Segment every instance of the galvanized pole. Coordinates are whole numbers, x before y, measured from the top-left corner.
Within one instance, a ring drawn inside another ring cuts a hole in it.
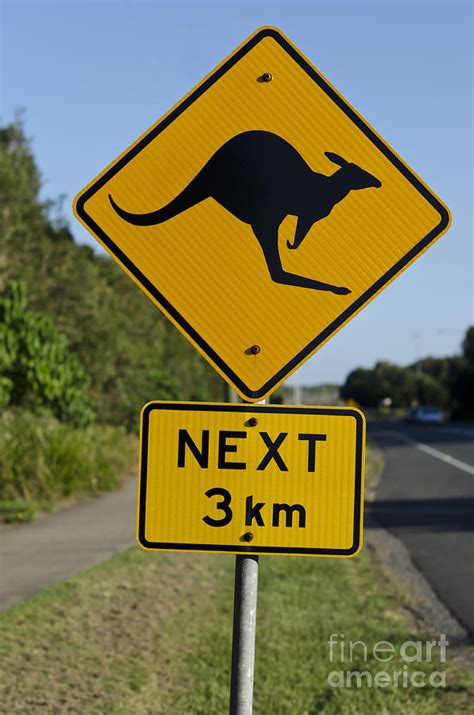
[[[231,672],[230,705],[230,715],[252,715],[253,707],[253,694],[255,651],[256,619],[257,606],[259,558],[255,555],[236,555],[235,568],[234,609]],[[229,400],[236,402],[235,392],[231,391]]]
[[[235,569],[234,611],[233,630],[231,687],[230,698],[230,715],[251,715],[253,708],[253,693],[255,650],[256,616],[258,583],[258,556],[252,555],[237,555]]]

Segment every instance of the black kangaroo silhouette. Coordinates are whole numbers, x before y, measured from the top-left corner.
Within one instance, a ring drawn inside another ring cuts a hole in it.
[[[250,225],[263,251],[271,278],[277,283],[321,290],[343,295],[351,292],[348,288],[335,286],[285,271],[281,263],[278,245],[278,228],[287,215],[296,215],[298,219],[294,242],[287,242],[288,248],[297,249],[314,223],[329,215],[334,206],[352,190],[382,186],[378,179],[358,166],[331,152],[325,152],[326,156],[341,168],[329,176],[314,172],[292,145],[277,135],[264,131],[248,131],[235,136],[218,149],[195,177],[179,195],[162,208],[143,214],[130,213],[121,208],[109,193],[109,199],[115,211],[123,220],[138,226],[149,226],[161,223],[211,197],[237,218]]]

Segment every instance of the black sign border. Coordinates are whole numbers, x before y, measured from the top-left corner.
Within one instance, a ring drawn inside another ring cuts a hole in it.
[[[362,478],[363,468],[362,459],[365,430],[365,420],[361,412],[350,408],[276,406],[272,405],[186,403],[161,402],[157,401],[149,403],[143,408],[141,417],[140,462],[140,476],[138,500],[138,519],[137,540],[142,547],[149,550],[170,551],[236,553],[286,555],[284,554],[300,555],[349,557],[355,555],[361,547],[361,538],[363,521],[362,504]],[[151,542],[146,539],[146,515],[149,426],[150,414],[155,410],[160,410],[216,412],[240,412],[248,416],[254,416],[261,412],[277,414],[291,414],[347,416],[356,419],[356,453],[353,543],[349,549],[335,549],[288,547],[262,547],[247,545],[215,545],[166,542]]]
[[[76,211],[78,216],[119,261],[195,343],[206,356],[247,399],[258,400],[266,396],[290,373],[310,355],[333,333],[404,268],[411,261],[432,242],[450,225],[450,215],[446,208],[411,171],[385,143],[286,39],[274,28],[262,28],[233,54],[123,156],[82,194],[77,198]],[[263,39],[272,37],[377,147],[433,207],[440,215],[440,223],[420,241],[401,259],[335,320],[258,390],[251,390],[185,319],[177,310],[87,213],[85,203],[121,169],[244,56]]]

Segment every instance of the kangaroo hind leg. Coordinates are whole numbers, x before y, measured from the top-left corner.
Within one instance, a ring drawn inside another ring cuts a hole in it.
[[[346,295],[350,293],[350,289],[318,281],[286,271],[281,264],[278,248],[278,228],[268,231],[253,228],[254,232],[262,248],[270,275],[273,281],[280,284],[331,292],[338,295]]]

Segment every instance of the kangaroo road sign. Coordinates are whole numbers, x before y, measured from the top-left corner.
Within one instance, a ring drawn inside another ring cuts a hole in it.
[[[449,227],[449,212],[439,199],[295,47],[276,29],[264,28],[255,33],[81,192],[75,202],[75,214],[157,305],[246,400],[261,400],[356,314]]]
[[[354,556],[361,548],[365,421],[362,413],[356,409],[342,408],[255,406],[228,404],[151,402],[142,410],[141,451],[138,518],[138,541],[147,549],[313,555],[318,556]]]

